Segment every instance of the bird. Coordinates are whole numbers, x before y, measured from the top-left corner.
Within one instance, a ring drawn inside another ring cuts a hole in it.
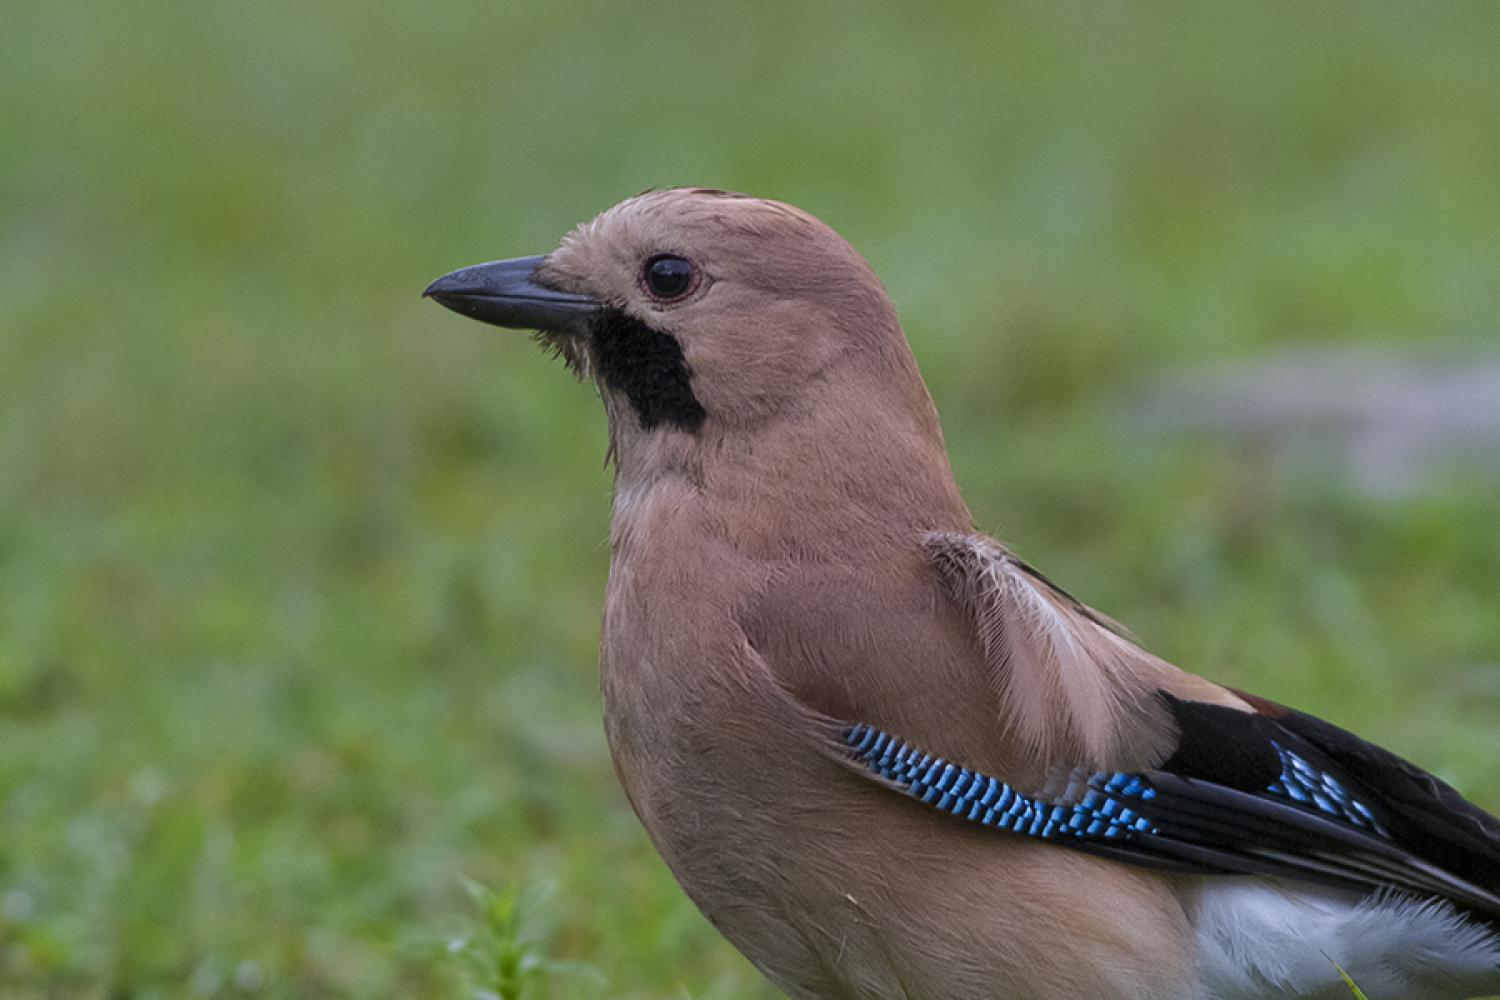
[[[1446,1000],[1500,992],[1500,822],[1417,765],[1317,717],[1178,669],[977,528],[955,482],[937,413],[887,292],[867,261],[826,223],[783,202],[706,188],[664,188],[637,194],[571,230],[550,253],[464,267],[433,281],[424,296],[477,321],[534,333],[602,398],[614,483],[600,649],[604,728],[618,780],[656,850],[701,913],[762,973],[794,1000],[1229,1000],[1350,997],[1346,976],[1373,999]]]

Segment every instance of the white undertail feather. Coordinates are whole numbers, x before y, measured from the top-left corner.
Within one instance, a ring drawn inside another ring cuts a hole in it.
[[[1338,971],[1342,968],[1372,1000],[1452,1000],[1500,991],[1500,939],[1494,931],[1465,918],[1448,903],[1387,894],[1364,897],[1255,879],[1206,880],[1190,909],[1197,936],[1199,965],[1209,1000],[1259,1000],[1282,997],[1304,1000],[1348,1000],[1349,992]]]

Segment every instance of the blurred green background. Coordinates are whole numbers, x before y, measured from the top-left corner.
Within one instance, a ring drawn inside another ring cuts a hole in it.
[[[980,522],[1175,661],[1371,734],[1500,809],[1500,488],[1463,464],[1392,496],[1357,490],[1331,456],[1283,462],[1277,443],[1137,419],[1165,373],[1229,370],[1306,344],[1468,359],[1493,348],[1500,303],[1500,4],[565,4],[133,0],[21,1],[0,33],[0,993],[7,997],[471,997],[511,967],[556,959],[591,968],[535,968],[527,996],[725,999],[774,995],[680,895],[617,791],[599,726],[595,660],[610,490],[601,413],[591,394],[520,336],[466,322],[417,298],[428,279],[463,263],[548,250],[568,227],[648,185],[704,184],[781,198],[819,214],[865,252],[888,283],[943,415],[958,474]],[[466,879],[502,892],[475,905]]]

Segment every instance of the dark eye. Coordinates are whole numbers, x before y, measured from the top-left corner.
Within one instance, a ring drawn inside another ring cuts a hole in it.
[[[696,284],[696,270],[693,264],[684,258],[673,255],[659,255],[651,258],[645,264],[643,275],[645,284],[654,297],[664,300],[677,299],[687,294]]]

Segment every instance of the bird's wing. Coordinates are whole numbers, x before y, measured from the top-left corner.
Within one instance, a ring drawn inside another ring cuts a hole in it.
[[[977,642],[999,712],[1000,738],[1011,743],[1046,775],[1063,768],[1083,767],[1095,770],[1140,769],[1159,763],[1172,753],[1175,726],[1170,710],[1155,694],[1162,689],[1183,698],[1249,708],[1234,692],[1180,670],[1143,649],[1121,626],[1075,599],[993,539],[977,535],[932,532],[923,539],[923,551],[951,600],[960,608]]]
[[[1146,707],[1131,704],[1143,685],[1157,684],[1147,698],[1166,719],[1165,737],[1154,733],[1143,745],[1166,739],[1166,753],[1143,764],[1098,766],[1096,754],[1109,749],[1105,735],[1090,742],[1073,734],[1066,745],[1038,744],[1053,757],[1047,782],[1021,786],[924,753],[899,737],[855,720],[841,734],[844,757],[863,773],[938,809],[974,823],[1138,864],[1204,874],[1246,874],[1288,878],[1369,891],[1390,890],[1445,898],[1491,921],[1500,920],[1500,824],[1439,779],[1379,747],[1319,719],[1252,696],[1212,687],[1225,696],[1202,700],[1150,659],[1130,658],[1135,645],[1100,618],[1037,577],[1048,605],[1028,626],[1020,608],[1039,597],[1019,591],[1009,574],[1030,572],[1014,564],[988,568],[1000,607],[988,609],[1010,688],[1052,683],[1048,703],[1030,707],[1042,726],[1048,713],[1073,728],[1091,702],[1117,725],[1159,721]],[[1086,763],[1069,766],[1055,757],[1065,750],[1084,752]],[[973,573],[973,566],[938,562],[943,571]],[[1028,733],[1012,715],[1005,721],[1023,737]],[[1026,629],[1056,629],[1049,638],[1029,634]],[[996,546],[989,559],[1012,559]],[[1101,631],[1119,638],[1118,645],[1093,634]],[[987,541],[968,542],[976,553]]]

